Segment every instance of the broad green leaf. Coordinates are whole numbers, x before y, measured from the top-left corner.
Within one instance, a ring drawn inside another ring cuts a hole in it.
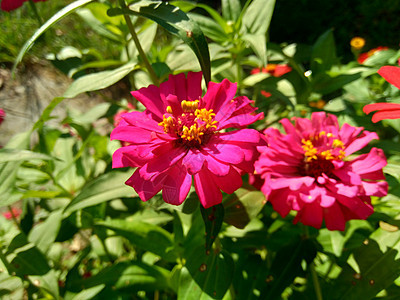
[[[130,197],[136,194],[131,187],[126,186],[124,183],[128,178],[131,171],[126,172],[114,171],[105,174],[89,182],[83,187],[81,191],[71,202],[64,210],[64,218],[68,216],[72,213],[78,210],[114,199],[125,197]]]
[[[122,35],[118,35],[111,31],[107,28],[106,23],[99,20],[93,15],[92,11],[88,8],[81,8],[76,12],[94,31],[100,35],[113,41],[114,42],[121,44],[122,39]],[[105,6],[105,10],[106,8],[108,6]],[[113,18],[108,18],[111,19]]]
[[[87,112],[72,118],[72,121],[79,124],[83,124],[87,125],[91,124],[102,117],[106,114],[111,105],[110,103],[100,103],[92,108],[88,111]]]
[[[225,197],[223,201],[223,204],[225,208],[225,212],[224,221],[229,224],[241,229],[245,228],[245,227],[252,219],[256,217],[266,203],[265,197],[263,193],[259,191],[245,188],[240,188],[234,193]]]
[[[103,290],[105,286],[105,284],[101,284],[96,286],[83,290],[74,296],[71,300],[84,300],[91,299]]]
[[[222,0],[221,4],[222,8],[222,14],[224,18],[228,21],[231,21],[236,22],[240,15],[241,9],[241,4],[239,0]]]
[[[212,245],[217,237],[221,228],[224,218],[224,206],[221,204],[219,204],[206,209],[202,206],[200,206],[201,212],[205,226],[205,235],[206,239],[205,250],[208,251],[211,249]]]
[[[312,50],[311,63],[311,68],[313,76],[315,76],[320,73],[330,70],[333,65],[337,63],[336,51],[334,38],[333,33],[331,29],[330,29],[320,36],[314,45]]]
[[[32,131],[42,128],[45,122],[49,121],[51,118],[51,113],[57,105],[61,103],[64,99],[64,97],[57,97],[53,99],[49,104],[43,111],[40,117],[35,123],[32,129]]]
[[[53,158],[47,155],[41,153],[33,152],[28,150],[10,149],[6,148],[2,148],[1,150],[0,148],[0,164],[5,163],[11,161],[24,161],[37,159],[42,160],[49,160],[53,159]]]
[[[18,300],[23,299],[24,292],[24,288],[22,280],[20,278],[15,276],[11,276],[1,271],[0,276],[0,298],[4,300]]]
[[[99,90],[110,86],[123,78],[131,72],[135,67],[137,63],[130,62],[116,69],[112,70],[103,71],[96,73],[90,74],[80,77],[71,84],[65,92],[63,96],[65,98],[72,98],[84,92],[93,91]]]
[[[272,281],[267,284],[261,294],[261,299],[277,299],[281,298],[281,295],[285,288],[291,284],[296,277],[302,273],[302,268],[301,263],[303,259],[308,263],[312,262],[316,254],[316,250],[311,240],[306,239],[304,240],[299,240],[281,248],[277,253],[272,263],[271,270]]]
[[[269,27],[273,12],[275,4],[275,0],[253,0],[250,4],[245,11],[243,15],[241,32],[259,35],[266,35]]]
[[[333,254],[338,257],[341,255],[345,241],[343,234],[339,231],[331,231],[325,228],[319,231],[318,240],[319,243],[323,246],[324,250],[325,251]]]
[[[26,52],[31,48],[36,40],[49,28],[57,22],[77,9],[95,0],[77,0],[60,10],[41,26],[34,34],[24,45],[20,51],[15,61],[12,69],[12,73],[14,73],[17,66],[21,61]]]
[[[148,18],[154,21],[171,33],[181,38],[193,50],[197,57],[201,67],[206,83],[210,81],[211,76],[210,69],[210,59],[207,41],[206,40],[199,26],[194,22],[182,11],[176,7],[161,1],[154,1],[145,0],[129,5],[129,10],[123,10],[116,8],[108,10],[108,14],[111,16],[118,15],[122,13],[130,13]]]
[[[314,79],[313,77],[312,85],[315,92],[323,94],[327,94],[333,92],[354,81],[359,79],[362,75],[359,73],[346,75],[346,74],[334,76],[331,76],[325,73],[318,73]]]
[[[227,35],[218,24],[218,23],[213,20],[212,19],[202,15],[194,13],[189,13],[190,18],[196,22],[200,27],[206,36],[214,41],[222,43],[228,39]]]
[[[101,222],[97,222],[94,226],[101,228],[106,228],[112,230],[118,235],[123,237],[130,241],[134,245],[146,251],[149,251],[158,255],[168,261],[175,261],[177,258],[173,248],[174,243],[172,235],[161,227],[140,221],[131,221],[115,219]]]
[[[337,280],[334,281],[330,292],[333,298],[338,299],[371,299],[379,292],[392,284],[394,280],[400,276],[400,231],[393,232],[389,232],[379,228],[359,248],[355,250],[340,274]]]
[[[220,14],[215,10],[209,6],[207,5],[201,4],[197,4],[197,8],[198,7],[202,8],[207,11],[210,16],[214,19],[225,32],[226,33],[228,32],[228,28],[226,20],[220,16]]]
[[[54,242],[58,234],[61,225],[62,217],[62,210],[58,210],[53,212],[46,218],[44,222],[36,225],[30,232],[28,236],[28,241],[33,242],[42,253],[47,253],[50,247]]]
[[[248,42],[256,55],[257,55],[261,62],[264,67],[267,63],[267,50],[266,43],[267,45],[266,39],[266,35],[264,34],[245,34],[242,36],[243,40],[244,40]]]
[[[375,53],[366,59],[363,63],[363,65],[374,67],[381,67],[381,66],[389,64],[388,61],[392,58],[396,56],[396,51],[389,49],[388,50],[384,50],[375,52]]]
[[[250,75],[243,80],[242,84],[245,86],[249,86],[249,87],[253,86],[258,83],[270,77],[271,77],[271,75],[267,73],[256,73],[258,74],[254,74]]]
[[[112,287],[114,294],[118,291],[124,291],[132,295],[133,292],[143,290],[147,291],[164,290],[169,288],[168,278],[169,276],[169,271],[163,268],[156,266],[151,266],[138,261],[126,261],[117,263],[109,267],[106,267],[97,274],[85,280],[74,283],[84,287],[86,289],[104,284],[108,287]]]
[[[228,252],[214,250],[207,254],[205,253],[204,248],[201,246],[193,250],[192,255],[186,258],[186,266],[181,270],[179,287],[178,292],[178,300],[217,299],[222,299],[230,286],[233,277],[234,263]]]

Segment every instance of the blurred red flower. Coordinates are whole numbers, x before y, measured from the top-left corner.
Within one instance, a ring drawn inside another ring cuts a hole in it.
[[[370,57],[377,52],[378,52],[390,49],[388,47],[380,46],[376,48],[374,48],[372,49],[367,52],[363,53],[361,53],[358,57],[357,61],[361,64],[368,58]]]
[[[275,77],[280,77],[289,72],[293,69],[292,68],[286,64],[279,65],[277,64],[268,64],[264,67],[260,68],[255,68],[251,70],[251,74],[256,74],[261,72],[264,73],[268,73]]]
[[[366,105],[363,109],[364,113],[368,114],[373,111],[377,111],[372,117],[372,122],[375,123],[384,119],[396,119],[400,118],[400,104],[394,103],[374,103]],[[378,72],[383,78],[391,84],[400,89],[400,67],[390,66],[384,66],[379,69]]]
[[[3,109],[0,109],[0,124],[4,121],[6,114]]]

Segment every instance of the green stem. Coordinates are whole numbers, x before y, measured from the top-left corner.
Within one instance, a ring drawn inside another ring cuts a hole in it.
[[[319,281],[317,272],[316,272],[314,263],[313,261],[310,265],[310,267],[313,283],[317,300],[323,300],[321,289]]]
[[[152,80],[155,85],[159,85],[159,81],[157,76],[149,61],[148,60],[146,55],[142,47],[138,38],[131,20],[129,16],[130,15],[124,14],[124,18],[131,34],[133,40],[141,58],[142,58],[144,64],[149,73],[150,76]],[[125,4],[124,0],[120,0],[120,4],[122,8],[126,8],[126,4]]]
[[[40,28],[43,24],[42,18],[40,16],[36,7],[35,2],[34,4],[33,0],[29,0],[29,2],[31,9],[32,9],[35,16],[40,26]]]
[[[21,229],[20,225],[15,215],[14,214],[14,213],[11,206],[9,205],[8,204],[8,209],[11,215],[12,219],[14,223],[17,227],[20,231]]]

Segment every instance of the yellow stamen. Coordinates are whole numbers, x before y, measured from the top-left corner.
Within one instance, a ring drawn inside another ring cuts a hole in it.
[[[171,106],[167,106],[166,111],[171,114],[172,114],[172,110]]]
[[[200,136],[204,135],[204,132],[201,131],[201,128],[197,128],[197,124],[196,123],[190,126],[192,127],[188,128],[187,126],[183,126],[181,138],[189,141],[196,140],[201,144],[201,141]]]
[[[173,117],[169,116],[170,117],[165,117],[165,114],[163,117],[163,121],[157,124],[160,126],[163,126],[164,128],[164,132],[167,133],[168,133],[170,128],[174,126],[174,121]]]
[[[183,100],[181,103],[182,110],[185,112],[190,112],[194,111],[198,108],[199,104],[199,100],[191,101],[189,101]]]
[[[332,147],[337,148],[342,148],[343,150],[344,146],[344,145],[342,141],[338,139],[334,139],[332,145]]]
[[[317,159],[318,150],[314,147],[313,143],[309,140],[302,139],[302,147],[305,152],[305,156],[307,161],[311,161],[313,159]]]
[[[212,127],[217,128],[216,124],[218,123],[217,121],[213,121],[213,116],[214,118],[215,114],[212,109],[208,110],[204,108],[202,109],[196,109],[195,111],[195,115],[198,120],[201,120],[206,123],[205,126],[206,130],[207,129]]]

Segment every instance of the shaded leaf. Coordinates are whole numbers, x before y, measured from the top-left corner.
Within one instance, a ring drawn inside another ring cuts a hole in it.
[[[113,171],[100,176],[92,181],[91,181],[84,186],[81,191],[68,205],[64,210],[64,218],[68,216],[72,213],[78,210],[114,199],[123,197],[127,197],[135,195],[134,190],[130,187],[126,186],[124,183],[132,171],[124,172],[117,171]]]
[[[158,255],[168,261],[175,261],[177,257],[174,248],[174,244],[172,235],[161,227],[151,224],[139,221],[131,221],[116,219],[98,222],[94,226],[101,228],[106,228],[112,230],[118,235],[123,237],[130,241],[134,245],[146,251],[152,252]]]
[[[210,250],[212,245],[217,237],[221,228],[224,217],[224,206],[221,204],[219,204],[206,209],[202,206],[200,206],[201,212],[205,226],[205,233],[206,241],[205,246],[206,252]]]
[[[242,25],[241,32],[247,32],[251,34],[261,35],[265,35],[268,30],[272,16],[275,4],[275,0],[253,0],[250,4],[245,11],[243,15],[242,21]]]

